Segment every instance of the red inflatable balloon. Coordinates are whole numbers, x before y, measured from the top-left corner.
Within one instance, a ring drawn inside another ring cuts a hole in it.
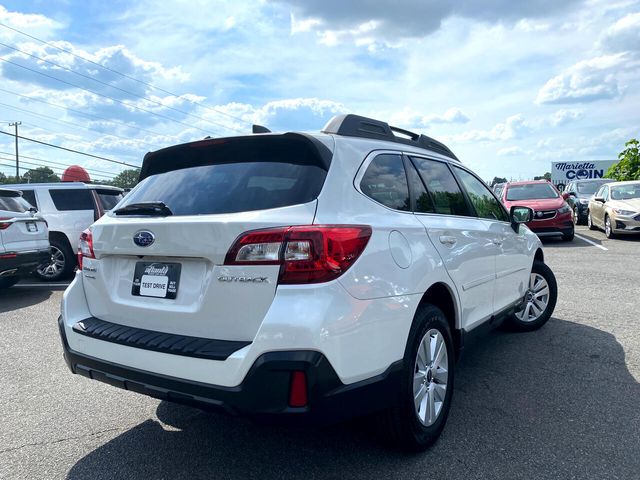
[[[72,165],[66,169],[62,175],[61,180],[63,182],[91,182],[90,177],[88,173],[85,169],[80,166],[76,165]]]

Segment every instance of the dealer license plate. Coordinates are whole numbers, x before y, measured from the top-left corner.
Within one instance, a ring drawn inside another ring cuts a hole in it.
[[[177,263],[147,262],[137,262],[135,268],[131,294],[135,296],[140,296],[161,298],[176,299],[179,281],[181,269],[181,264]]]

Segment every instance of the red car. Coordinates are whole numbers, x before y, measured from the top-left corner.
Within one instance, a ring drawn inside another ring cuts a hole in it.
[[[527,206],[534,210],[533,220],[526,224],[530,229],[540,237],[545,236],[562,236],[563,240],[570,241],[574,239],[574,225],[572,211],[562,195],[551,182],[543,181],[524,181],[522,182],[510,182],[505,185],[501,193],[501,200],[508,210],[513,206]]]

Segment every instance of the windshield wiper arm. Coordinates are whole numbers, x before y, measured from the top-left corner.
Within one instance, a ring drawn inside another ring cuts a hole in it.
[[[116,215],[138,215],[161,216],[169,216],[174,214],[169,207],[162,201],[148,201],[146,202],[138,202],[127,205],[118,209],[113,212]]]

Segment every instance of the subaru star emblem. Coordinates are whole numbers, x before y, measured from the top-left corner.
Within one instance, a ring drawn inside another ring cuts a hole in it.
[[[143,230],[136,233],[133,237],[133,242],[137,245],[141,247],[147,247],[153,244],[155,240],[155,236],[152,232]]]

